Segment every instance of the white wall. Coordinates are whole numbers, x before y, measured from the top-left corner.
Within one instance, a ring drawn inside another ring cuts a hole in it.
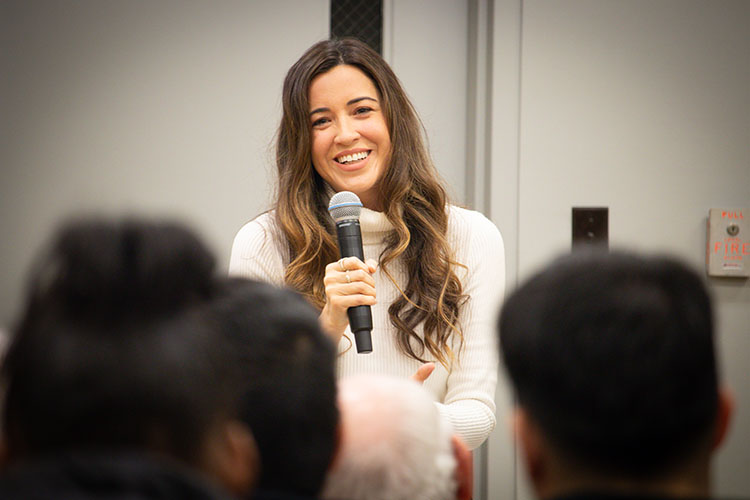
[[[432,157],[439,171],[446,181],[454,199],[460,202],[466,201],[466,174],[467,68],[468,0],[384,0],[384,56],[401,81],[424,123]]]
[[[570,250],[571,206],[609,206],[611,247],[627,247],[646,252],[668,252],[679,256],[703,271],[705,250],[705,221],[710,207],[750,207],[750,2],[705,0],[617,1],[585,0],[511,2],[497,0],[496,26],[510,26],[510,31],[494,32],[518,48],[518,60],[511,53],[495,59],[494,75],[501,75],[496,92],[512,92],[514,74],[520,90],[495,107],[495,120],[499,125],[493,137],[493,154],[498,153],[493,189],[497,196],[508,196],[508,185],[517,186],[517,222],[498,210],[509,208],[505,202],[493,207],[492,214],[508,239],[517,241],[516,268],[521,279],[557,253]],[[738,396],[738,410],[728,442],[719,454],[714,471],[718,496],[746,496],[750,494],[750,376],[746,359],[750,351],[750,283],[745,280],[710,280],[717,305],[719,345],[726,380]],[[516,102],[518,106],[516,129],[507,124]],[[518,497],[529,498],[527,484],[521,479]],[[502,14],[516,16],[516,38],[510,20]]]
[[[273,163],[269,149],[280,114],[280,91],[285,72],[310,44],[328,36],[328,0],[225,0],[218,2],[163,0],[76,0],[6,0],[1,4],[0,19],[3,41],[0,63],[3,88],[0,94],[0,256],[0,326],[8,324],[18,307],[22,281],[33,255],[61,218],[72,212],[129,213],[176,216],[193,225],[211,244],[225,267],[233,238],[240,226],[267,206]]]

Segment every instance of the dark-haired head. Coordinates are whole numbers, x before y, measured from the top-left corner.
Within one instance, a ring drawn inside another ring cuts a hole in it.
[[[64,224],[32,272],[28,296],[2,367],[3,386],[7,389],[2,429],[11,461],[73,451],[145,451],[203,467],[208,436],[237,412],[239,373],[230,351],[216,333],[214,325],[201,310],[215,292],[214,257],[194,234],[179,224],[144,221],[86,219]]]
[[[719,392],[710,297],[700,277],[685,265],[671,258],[637,256],[632,254],[581,251],[559,259],[521,285],[504,303],[499,324],[502,355],[520,404],[560,455],[590,471],[636,478],[659,477],[700,453],[709,452],[715,437]]]
[[[259,282],[232,278],[212,306],[214,316],[239,359],[243,374],[241,419],[252,428],[259,450],[262,467],[258,487],[269,490],[293,492],[307,496],[316,496],[320,490],[337,445],[338,412],[336,404],[335,353],[333,344],[320,328],[317,313],[311,305],[295,292]]]

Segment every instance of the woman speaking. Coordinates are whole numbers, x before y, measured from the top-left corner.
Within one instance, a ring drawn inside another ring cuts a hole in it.
[[[497,227],[480,213],[451,205],[423,141],[421,122],[395,74],[379,54],[355,39],[321,41],[308,49],[287,73],[283,87],[283,111],[276,144],[277,192],[275,207],[243,226],[235,238],[230,261],[230,274],[263,280],[296,289],[320,310],[320,322],[339,346],[338,371],[340,377],[363,372],[379,372],[423,380],[424,387],[431,392],[440,411],[471,449],[478,447],[496,425],[494,396],[498,366],[495,333],[496,314],[502,300],[505,278],[503,241]],[[355,257],[339,258],[334,221],[327,212],[331,195],[341,191],[354,192],[364,205],[360,217],[365,262]],[[371,305],[373,321],[372,353],[358,354],[354,348],[346,309],[360,305]]]

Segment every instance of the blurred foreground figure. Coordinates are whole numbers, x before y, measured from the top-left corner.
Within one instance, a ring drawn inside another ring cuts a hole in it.
[[[246,496],[256,472],[257,452],[248,427],[237,419],[241,376],[232,351],[218,333],[205,308],[217,292],[213,257],[195,236],[178,225],[132,220],[117,222],[93,220],[71,223],[63,227],[34,269],[25,306],[14,330],[2,369],[2,384],[6,392],[2,430],[5,452],[3,472],[0,478],[0,499],[120,499],[225,499],[225,490]]]
[[[242,372],[240,418],[251,428],[258,446],[261,468],[254,499],[290,499],[317,498],[336,451],[338,443],[339,414],[336,403],[335,348],[319,324],[317,311],[297,293],[265,283],[238,278],[229,278],[212,306],[212,310],[229,346],[238,357],[238,364]]]
[[[341,449],[324,488],[323,498],[333,500],[434,500],[471,499],[472,466],[470,452],[438,412],[434,402],[423,388],[414,381],[385,375],[355,375],[342,379],[339,385],[339,402],[343,432]]]
[[[730,397],[720,385],[715,354],[711,302],[701,278],[684,265],[670,258],[637,256],[628,254],[578,252],[556,261],[523,284],[504,304],[499,324],[502,355],[517,396],[514,427],[531,482],[539,499],[709,498],[710,459],[727,432],[732,406]]]

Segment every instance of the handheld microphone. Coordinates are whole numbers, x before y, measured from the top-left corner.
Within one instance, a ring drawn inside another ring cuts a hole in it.
[[[360,200],[356,194],[348,191],[342,191],[333,195],[329,203],[328,211],[335,221],[341,258],[354,256],[364,262],[364,255],[359,220],[362,204]],[[369,305],[360,305],[354,307],[350,307],[347,311],[351,331],[354,333],[357,353],[372,353],[372,343],[371,339],[372,321],[371,309]]]

